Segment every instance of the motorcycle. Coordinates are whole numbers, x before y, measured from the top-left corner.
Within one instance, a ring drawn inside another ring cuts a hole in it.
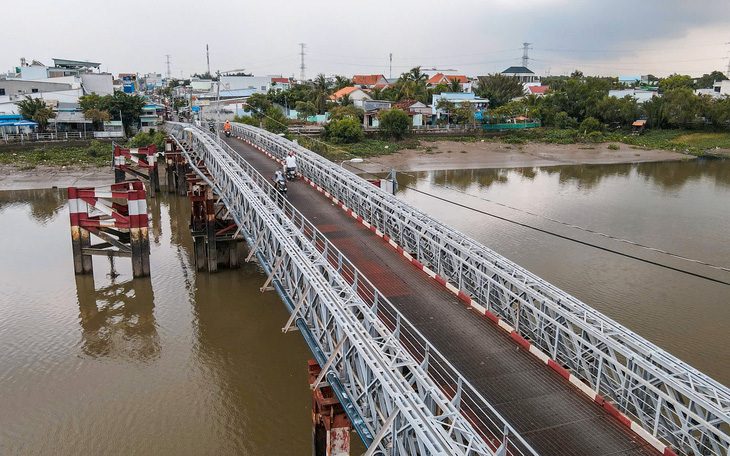
[[[226,132],[225,130],[225,135],[228,139],[231,135],[231,134],[229,130],[228,130]]]
[[[216,132],[215,123],[213,122],[209,122],[209,126],[210,132],[214,133]]]
[[[296,168],[287,168],[286,171],[286,179],[289,181],[293,181],[296,177]]]
[[[274,186],[276,190],[285,195],[286,195],[287,191],[287,186],[286,181],[280,181],[274,180]]]

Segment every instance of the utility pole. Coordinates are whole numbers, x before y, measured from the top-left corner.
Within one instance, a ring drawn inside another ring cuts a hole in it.
[[[532,48],[528,46],[533,43],[523,42],[523,47],[522,66],[526,68],[529,62],[528,54],[528,50]]]
[[[389,55],[389,78],[392,78],[392,61],[393,55],[391,52]]]
[[[301,46],[300,55],[301,59],[300,68],[300,79],[302,82],[306,79],[305,75],[305,71],[306,67],[304,59],[305,54],[305,50],[306,44],[304,43],[299,43],[300,48]]]
[[[171,55],[166,55],[166,69],[167,67],[166,77],[168,80],[168,82],[171,78],[170,56]]]
[[[207,68],[207,74],[212,76],[210,72],[210,67],[209,52],[209,48],[207,43],[206,45],[206,50]]]

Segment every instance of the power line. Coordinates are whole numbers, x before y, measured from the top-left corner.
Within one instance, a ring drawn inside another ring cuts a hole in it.
[[[406,185],[405,188],[430,197],[436,199],[491,217],[529,229],[583,245],[659,267],[717,283],[730,286],[730,282],[707,276],[632,255],[585,241],[513,220],[479,209],[436,195]],[[724,271],[730,271],[730,269],[686,257],[643,245],[632,241],[624,240],[602,233],[597,232],[564,222],[554,220],[555,222],[560,223],[595,234],[601,235],[659,253],[668,255],[681,260],[689,261]],[[307,139],[331,147],[328,143],[312,138],[305,138]],[[350,166],[366,174],[377,175],[352,165]],[[275,119],[265,114],[264,116],[277,123],[283,126],[286,125]],[[349,153],[337,148],[333,148],[341,152]]]

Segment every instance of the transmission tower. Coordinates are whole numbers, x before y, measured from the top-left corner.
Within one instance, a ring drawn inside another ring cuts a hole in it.
[[[170,55],[166,55],[166,70],[167,68],[166,75],[166,79],[171,79],[171,72],[170,59]]]
[[[529,62],[528,53],[528,51],[532,48],[528,47],[533,43],[523,42],[523,47],[522,66],[526,68]]]
[[[391,52],[389,55],[389,78],[392,78],[392,63],[393,55]]]
[[[306,54],[305,55],[305,50],[306,44],[304,43],[299,43],[300,48],[301,46],[300,55],[301,59],[300,68],[300,80],[303,81],[306,79],[305,75],[305,71],[306,67],[304,58]]]

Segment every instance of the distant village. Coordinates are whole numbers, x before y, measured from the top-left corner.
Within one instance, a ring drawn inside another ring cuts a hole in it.
[[[559,107],[569,117],[566,125],[558,125],[559,112],[551,114],[536,100],[558,90],[565,90],[566,77],[543,78],[525,66],[511,66],[498,74],[478,77],[422,71],[418,66],[396,78],[387,78],[382,74],[357,74],[350,77],[318,75],[314,80],[300,81],[279,75],[257,76],[242,74],[197,75],[184,80],[156,73],[125,73],[114,75],[100,71],[101,63],[54,58],[51,67],[37,61],[20,60],[20,65],[0,77],[0,133],[6,136],[38,133],[42,130],[60,134],[72,134],[103,138],[123,137],[130,122],[122,112],[108,112],[106,117],[92,118],[82,101],[93,94],[100,97],[140,96],[143,102],[131,125],[133,133],[155,129],[165,120],[231,120],[257,114],[252,101],[265,98],[284,120],[325,125],[331,118],[330,112],[336,107],[351,107],[363,129],[378,129],[381,112],[397,108],[407,114],[412,128],[454,128],[460,125],[477,125],[481,128],[527,128],[539,126],[549,117],[555,126],[577,126],[590,114]],[[662,96],[662,80],[649,75],[606,78],[600,100],[610,97],[629,101],[632,107],[622,123],[633,123],[644,116],[636,107]],[[696,79],[686,84],[696,97],[708,100],[726,100],[730,94],[730,79],[718,72],[719,76],[699,88]],[[47,111],[40,121],[23,114],[23,103],[32,100]],[[577,71],[570,78],[584,82],[590,80]],[[699,111],[693,119],[706,119]],[[610,121],[598,119],[608,125]]]

